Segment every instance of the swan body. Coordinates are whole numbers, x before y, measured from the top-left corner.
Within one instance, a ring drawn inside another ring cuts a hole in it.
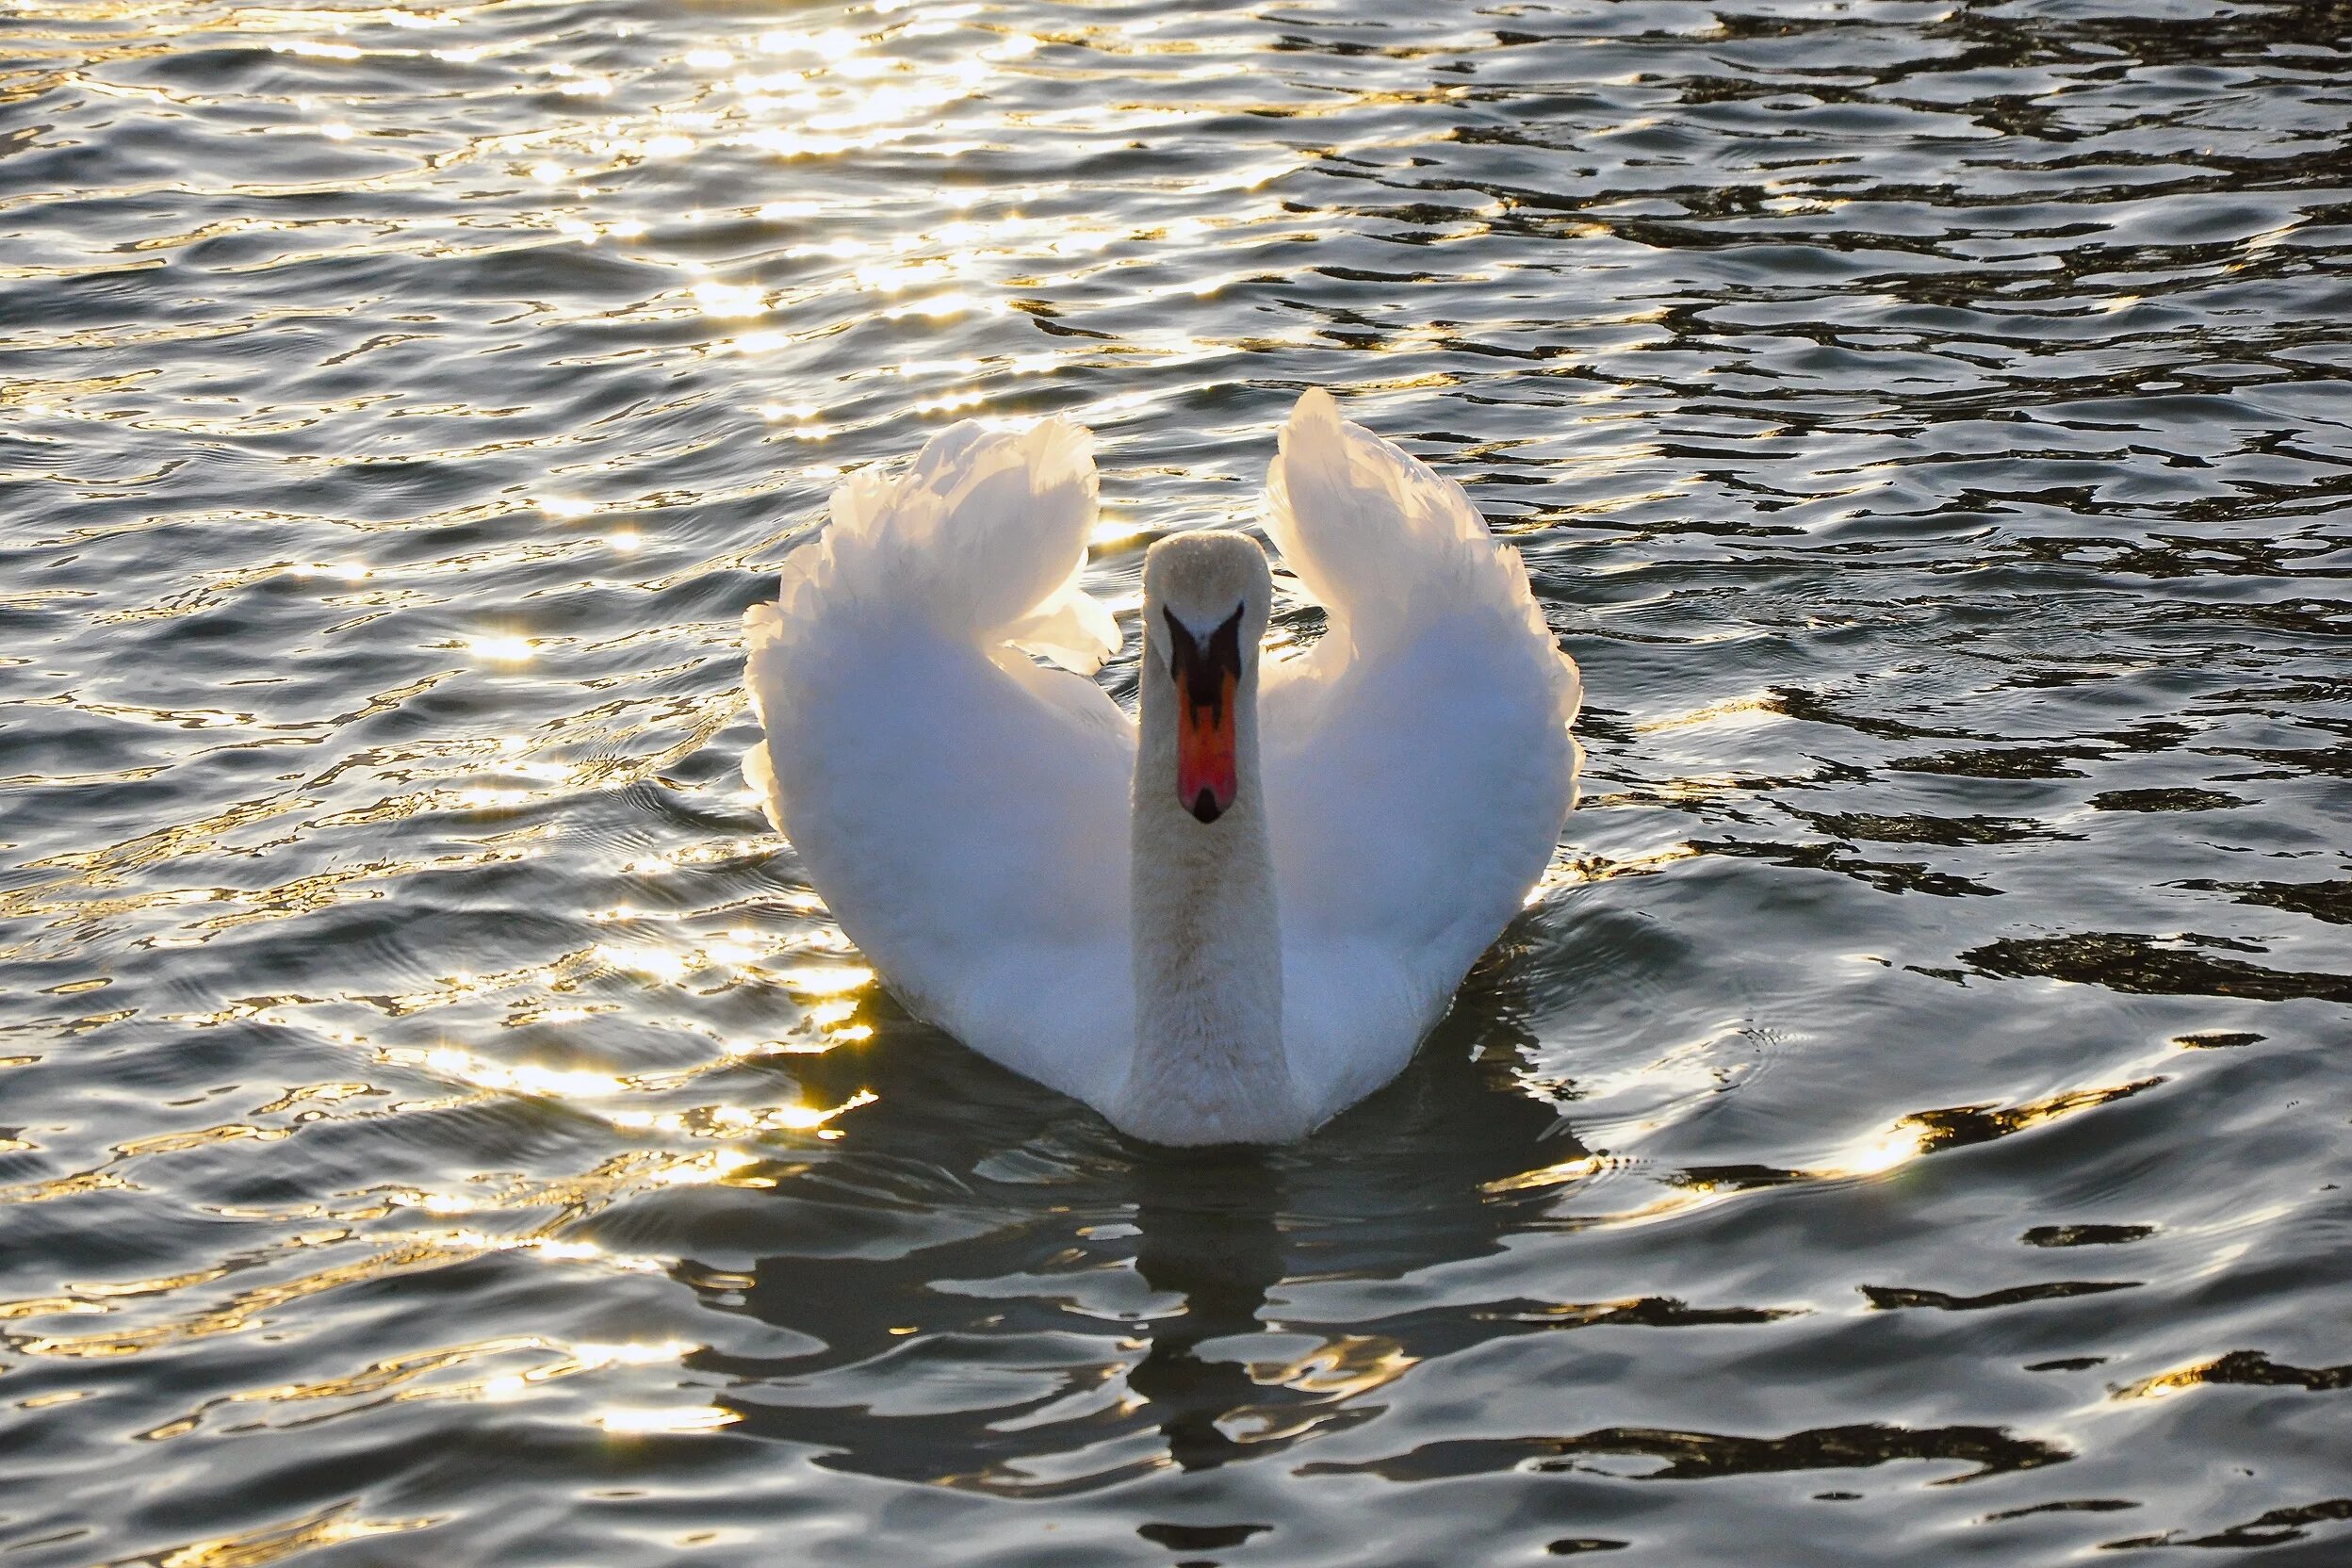
[[[1515,551],[1497,544],[1458,486],[1339,414],[1328,393],[1309,391],[1293,411],[1269,476],[1267,532],[1293,576],[1328,612],[1327,634],[1298,658],[1269,663],[1259,646],[1273,603],[1266,555],[1248,535],[1205,530],[1160,540],[1147,556],[1137,722],[1088,677],[1122,642],[1111,614],[1078,586],[1097,497],[1088,433],[1058,419],[1009,433],[963,423],[933,439],[901,478],[862,469],[834,494],[831,528],[787,561],[777,601],[747,612],[747,684],[766,735],[745,757],[744,773],[845,930],[910,1008],[1005,1067],[1093,1105],[1128,1134],[1167,1144],[1289,1141],[1395,1077],[1546,866],[1576,792],[1578,674],[1552,642]]]

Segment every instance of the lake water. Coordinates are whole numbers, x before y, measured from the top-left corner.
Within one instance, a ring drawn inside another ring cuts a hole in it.
[[[2352,1560],[2352,16],[2342,6],[2153,3],[1268,5],[457,4],[430,8],[18,0],[0,29],[0,1563],[811,1564],[1789,1564]],[[1279,417],[1308,384],[1458,479],[1524,555],[1587,688],[1585,795],[1548,878],[1405,1077],[1308,1143],[1258,1156],[1156,1153],[908,1019],[876,985],[743,788],[739,625],[847,468],[899,461],[957,416],[1069,415],[1100,433],[1105,493],[1091,580],[1130,619],[1144,545],[1168,530],[1252,519]]]

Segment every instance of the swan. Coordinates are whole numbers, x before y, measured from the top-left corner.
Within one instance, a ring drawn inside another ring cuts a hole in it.
[[[962,422],[930,440],[903,477],[860,469],[833,494],[829,528],[786,559],[776,601],[746,612],[746,685],[764,735],[744,757],[743,774],[842,927],[908,1008],[1006,1068],[1093,1106],[1126,1135],[1166,1145],[1291,1142],[1398,1074],[1548,864],[1576,793],[1579,674],[1548,631],[1517,553],[1495,541],[1459,486],[1340,413],[1329,393],[1309,389],[1292,410],[1268,475],[1266,531],[1289,571],[1328,613],[1324,637],[1279,662],[1262,645],[1275,595],[1266,554],[1248,533],[1202,529],[1159,539],[1144,559],[1138,713],[1132,719],[1090,676],[1124,641],[1116,620],[1080,583],[1098,496],[1088,432],[1054,417],[1012,432]]]

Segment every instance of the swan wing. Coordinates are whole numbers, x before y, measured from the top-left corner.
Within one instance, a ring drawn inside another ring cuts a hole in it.
[[[776,602],[748,611],[746,684],[766,734],[745,758],[744,773],[841,924],[911,1009],[1018,1071],[1084,1099],[1102,1099],[1124,1080],[1134,1032],[1128,950],[1128,799],[1135,741],[1132,723],[1087,676],[1121,640],[1108,612],[1077,585],[1097,500],[1090,435],[1079,426],[1050,419],[1017,433],[961,423],[933,439],[903,476],[860,470],[834,493],[829,528],[787,561]],[[1030,649],[1065,665],[1044,669]]]
[[[1580,753],[1569,732],[1582,695],[1576,665],[1556,647],[1516,551],[1496,542],[1461,488],[1372,432],[1342,420],[1329,393],[1313,389],[1298,402],[1270,471],[1268,532],[1289,568],[1329,612],[1327,634],[1300,658],[1266,669],[1262,699],[1265,775],[1284,939],[1284,1037],[1300,1087],[1333,1110],[1394,1074],[1446,1007],[1457,985],[1544,874],[1574,800]]]

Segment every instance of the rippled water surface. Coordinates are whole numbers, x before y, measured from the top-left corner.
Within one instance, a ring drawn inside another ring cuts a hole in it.
[[[0,1556],[12,1564],[1526,1564],[1589,1551],[1654,1565],[2352,1559],[2352,90],[2344,8],[2240,3],[1270,5],[552,4],[335,7],[13,0],[0,22]],[[1280,415],[1311,384],[1455,477],[1524,551],[1555,629],[1586,672],[1587,792],[1547,879],[1407,1076],[1307,1144],[1255,1158],[1157,1154],[909,1020],[875,983],[742,786],[739,623],[848,468],[898,460],[956,416],[1069,414],[1102,433],[1105,505],[1091,579],[1130,618],[1143,547],[1168,530],[1251,519]]]

